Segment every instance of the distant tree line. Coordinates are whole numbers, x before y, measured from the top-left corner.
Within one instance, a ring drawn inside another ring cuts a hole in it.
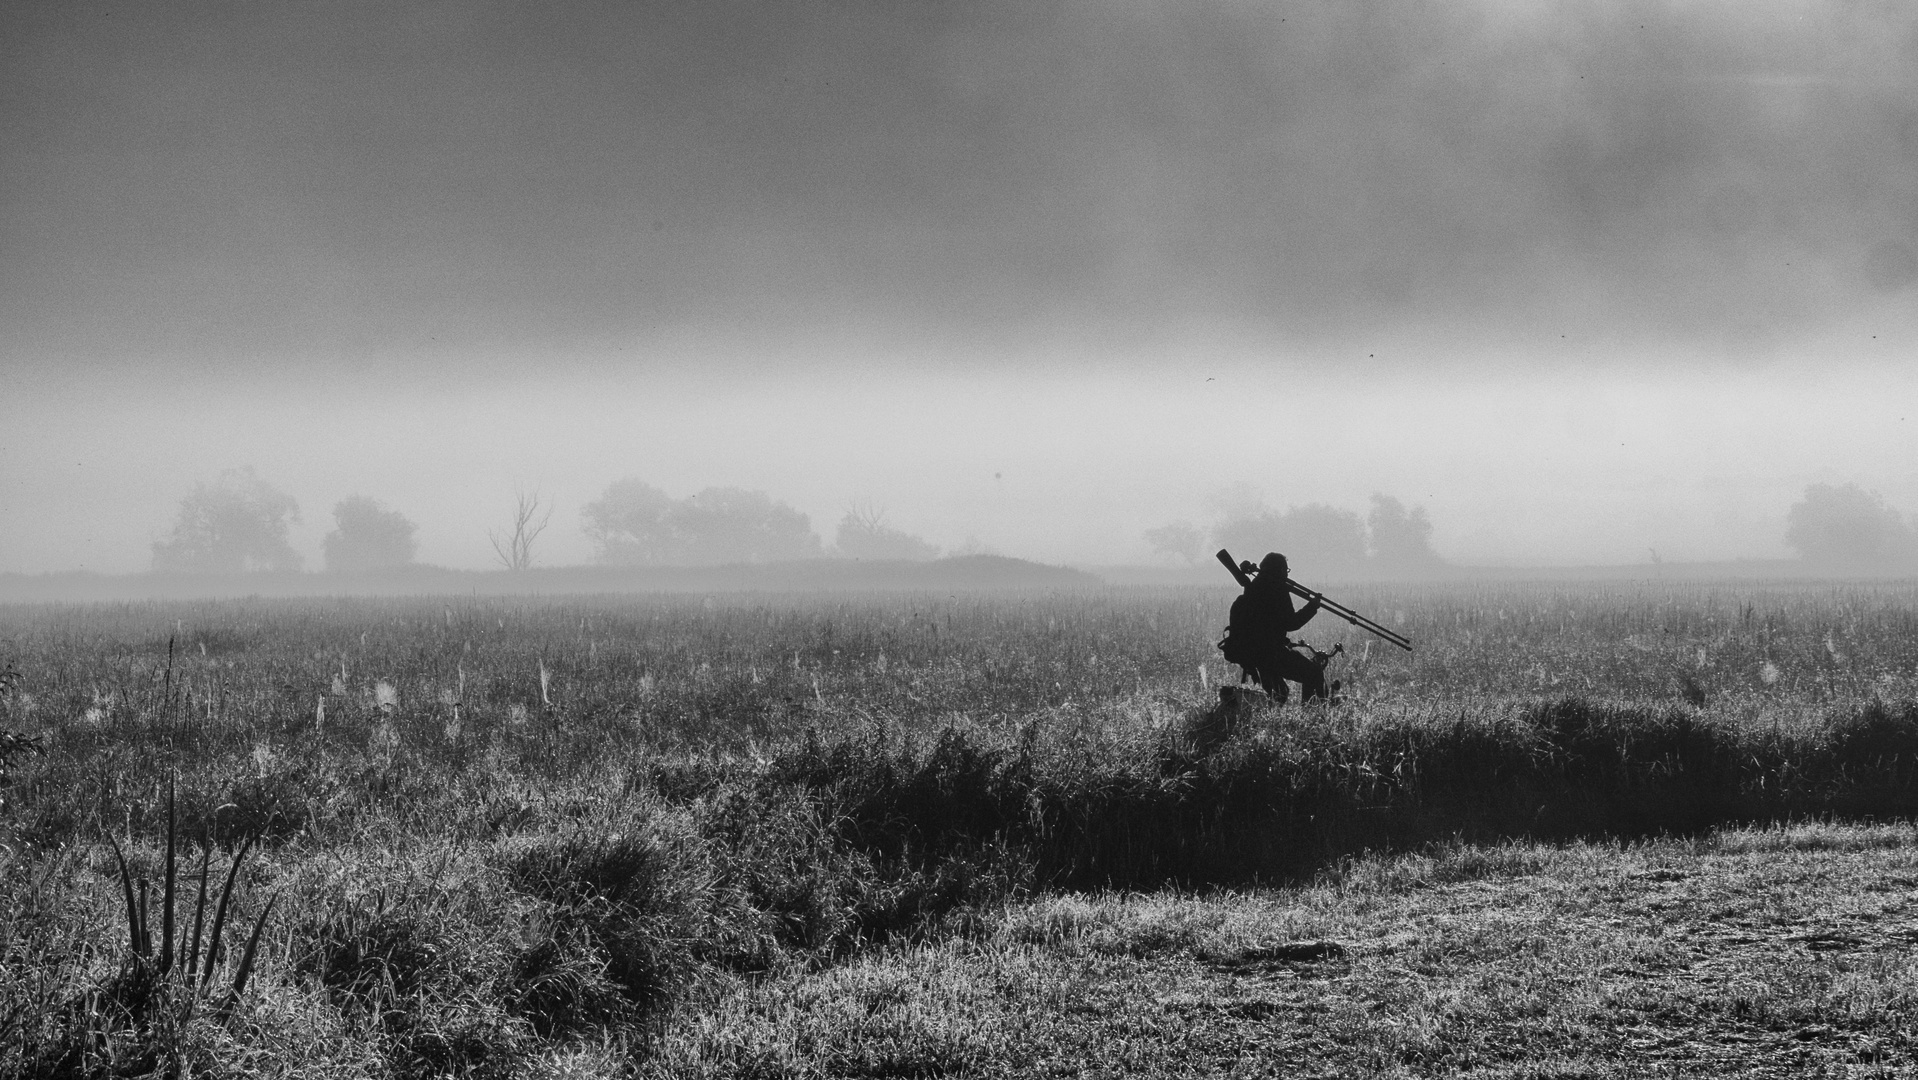
[[[305,561],[288,540],[290,525],[301,520],[296,500],[255,475],[250,468],[223,472],[213,483],[200,482],[181,502],[170,534],[152,545],[153,567],[160,572],[226,574],[252,572],[297,572]],[[325,570],[334,573],[363,573],[402,568],[413,564],[417,554],[416,525],[402,514],[365,495],[351,495],[334,506],[335,528],[323,538]]]
[[[830,549],[813,531],[808,515],[759,491],[715,486],[678,500],[640,479],[617,480],[581,512],[599,564],[615,566],[682,566],[757,563],[831,557],[876,561],[924,561],[940,556],[939,547],[888,524],[884,509],[856,504],[841,517]],[[1424,507],[1408,508],[1396,497],[1375,493],[1366,515],[1315,502],[1278,511],[1257,505],[1229,512],[1209,529],[1179,521],[1145,532],[1152,551],[1197,565],[1221,546],[1246,559],[1279,550],[1311,572],[1420,572],[1445,565],[1431,547],[1432,523]],[[152,544],[153,567],[164,573],[298,572],[304,561],[287,539],[300,514],[295,500],[245,468],[199,483],[182,499],[170,533]],[[1788,512],[1785,540],[1808,565],[1830,572],[1877,572],[1918,570],[1918,524],[1858,485],[1811,484]],[[366,495],[353,494],[333,506],[334,527],[323,539],[324,568],[328,573],[361,574],[399,570],[417,564],[417,526],[410,518]],[[521,495],[507,529],[488,534],[505,568],[522,571],[533,565],[533,547],[552,511],[537,495]]]
[[[1183,521],[1147,531],[1144,538],[1154,552],[1196,564],[1223,547],[1239,558],[1256,560],[1268,551],[1283,552],[1295,566],[1318,572],[1349,572],[1368,569],[1407,572],[1430,570],[1445,565],[1429,544],[1433,526],[1424,507],[1408,509],[1397,497],[1375,493],[1367,515],[1319,503],[1292,506],[1281,512],[1260,506],[1238,508],[1207,530]]]
[[[829,556],[870,560],[923,560],[938,557],[938,547],[887,524],[884,510],[855,505],[839,522],[833,550],[828,551],[804,513],[761,492],[713,486],[679,500],[643,480],[628,477],[615,482],[582,510],[585,532],[594,545],[596,562],[622,566],[685,566],[801,560]]]
[[[759,491],[715,486],[677,500],[644,481],[628,477],[611,485],[582,511],[584,529],[595,547],[595,562],[613,566],[687,566],[803,560],[830,556],[873,561],[919,561],[939,557],[937,546],[888,524],[884,510],[861,504],[846,510],[830,550],[816,535],[806,514]],[[299,571],[305,561],[289,542],[290,527],[301,520],[296,500],[246,469],[225,471],[215,481],[199,483],[182,499],[170,533],[152,545],[153,567],[160,572],[222,574]],[[360,574],[396,571],[417,564],[417,525],[405,515],[366,495],[354,494],[333,507],[335,527],[323,540],[324,569],[329,573]],[[502,568],[523,571],[534,566],[535,546],[553,511],[541,495],[522,492],[504,526],[487,533]]]
[[[1363,520],[1357,513],[1323,504],[1295,505],[1281,512],[1259,507],[1236,509],[1207,530],[1182,521],[1145,532],[1145,539],[1153,552],[1196,564],[1223,546],[1242,558],[1257,558],[1266,551],[1284,551],[1296,566],[1329,572],[1371,569],[1414,572],[1444,565],[1429,544],[1433,526],[1424,508],[1408,508],[1395,497],[1376,493]],[[1851,483],[1839,485],[1821,483],[1809,485],[1787,514],[1785,541],[1812,570],[1841,573],[1910,572],[1918,569],[1918,522],[1888,505],[1882,496]]]
[[[633,477],[614,482],[599,499],[582,508],[586,533],[596,546],[596,560],[602,564],[629,566],[679,566],[780,561],[820,557],[824,551],[805,514],[760,492],[714,486],[682,499],[674,499],[658,488]]]

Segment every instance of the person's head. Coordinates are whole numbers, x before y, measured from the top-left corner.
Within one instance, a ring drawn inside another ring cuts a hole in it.
[[[1285,556],[1276,552],[1270,552],[1264,556],[1259,565],[1261,576],[1270,575],[1276,578],[1285,578],[1289,572],[1288,563]]]

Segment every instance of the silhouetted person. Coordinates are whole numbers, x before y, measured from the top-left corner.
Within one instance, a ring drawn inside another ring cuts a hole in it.
[[[1286,680],[1299,682],[1303,701],[1328,698],[1323,666],[1294,651],[1288,635],[1304,626],[1320,611],[1321,601],[1315,597],[1304,608],[1295,610],[1288,582],[1288,562],[1281,553],[1267,553],[1251,583],[1231,605],[1226,637],[1220,644],[1226,660],[1240,666],[1266,694],[1283,703],[1289,696]]]

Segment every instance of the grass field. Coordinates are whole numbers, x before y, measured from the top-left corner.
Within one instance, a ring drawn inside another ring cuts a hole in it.
[[[1322,616],[1304,635],[1322,647],[1343,639],[1344,705],[1253,714],[1225,735],[1204,714],[1227,671],[1214,650],[1229,592],[1141,589],[1020,594],[273,601],[0,608],[5,944],[0,964],[0,1070],[21,1075],[859,1074],[1229,1072],[1600,1075],[1620,1053],[1646,1064],[1748,1060],[1775,1073],[1909,1066],[1912,1016],[1898,912],[1912,895],[1912,836],[1899,824],[1765,831],[1770,823],[1904,821],[1918,815],[1918,590],[1910,585],[1355,587],[1339,599],[1414,638],[1410,656]],[[189,922],[227,920],[188,965]],[[1832,939],[1800,925],[1825,910],[1848,914]]]

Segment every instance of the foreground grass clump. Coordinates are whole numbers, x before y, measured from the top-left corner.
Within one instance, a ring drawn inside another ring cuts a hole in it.
[[[1908,818],[1918,811],[1918,714],[1910,597],[1856,589],[1575,593],[1553,588],[1375,590],[1350,601],[1411,632],[1422,650],[1410,657],[1349,642],[1346,706],[1250,713],[1195,740],[1223,672],[1211,647],[1228,595],[1174,591],[1030,597],[249,603],[0,610],[0,749],[0,1075],[110,1075],[159,1069],[256,1075],[535,1076],[675,1061],[701,1011],[755,986],[822,987],[850,1031],[915,993],[903,983],[858,982],[875,948],[945,951],[999,940],[1006,906],[1077,890],[1290,886],[1347,865],[1358,853],[1423,850],[1430,844],[1700,834],[1718,826],[1829,817]],[[210,861],[213,893],[246,847],[215,986],[246,985],[221,1009],[123,1008],[159,993],[138,974],[137,897],[200,887],[190,868]],[[1003,1059],[997,1035],[924,1013],[917,1022],[943,1050],[825,1049],[828,1071],[923,1072]]]

